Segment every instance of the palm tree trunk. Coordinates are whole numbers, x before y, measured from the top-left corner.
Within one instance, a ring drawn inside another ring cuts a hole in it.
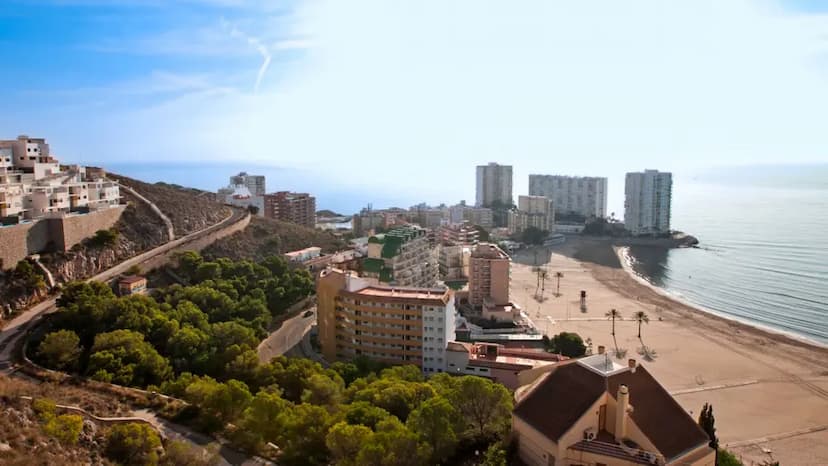
[[[638,338],[641,339],[641,328],[642,322],[640,319],[638,322]]]

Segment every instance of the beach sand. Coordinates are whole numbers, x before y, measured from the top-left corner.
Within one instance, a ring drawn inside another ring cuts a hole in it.
[[[611,334],[611,323],[604,314],[611,309],[617,309],[625,319],[616,323],[617,346],[628,351],[623,359],[633,358],[647,367],[695,419],[705,401],[713,405],[717,431],[721,444],[740,456],[746,464],[757,463],[773,458],[785,465],[828,464],[828,349],[705,313],[658,291],[622,268],[616,253],[607,241],[573,238],[564,245],[520,251],[515,254],[512,270],[512,300],[523,308],[539,329],[551,335],[564,331],[576,332],[585,339],[591,338],[595,352],[600,344],[610,351],[616,347]],[[543,303],[534,298],[537,280],[533,267],[536,262],[548,270]],[[636,311],[646,311],[651,321],[641,326],[642,340],[638,338],[638,324],[631,318]],[[650,361],[640,353],[641,341],[656,353]],[[587,311],[582,313],[579,304],[580,290],[587,290]],[[560,296],[556,297],[556,272],[562,272]]]

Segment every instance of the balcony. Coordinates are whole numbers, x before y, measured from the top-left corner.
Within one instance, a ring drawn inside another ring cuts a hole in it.
[[[584,453],[600,456],[607,458],[607,461],[600,461],[608,464],[612,464],[621,460],[626,463],[631,463],[643,465],[664,465],[665,461],[664,457],[657,453],[639,449],[635,443],[627,440],[621,443],[615,442],[613,435],[601,430],[594,440],[582,440],[570,446],[567,453],[575,460],[582,459]]]

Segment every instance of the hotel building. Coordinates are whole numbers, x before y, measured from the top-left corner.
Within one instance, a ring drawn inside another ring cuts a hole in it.
[[[624,218],[625,228],[634,235],[653,235],[669,233],[670,229],[672,182],[672,174],[655,170],[646,170],[642,172],[634,172],[626,174],[625,197],[625,211]]]
[[[492,243],[479,243],[472,252],[470,262],[469,291],[469,304],[481,312],[481,316],[485,319],[491,319],[503,322],[520,320],[521,315],[520,307],[510,301],[509,291],[510,283],[510,272],[511,258],[501,249]]]
[[[531,226],[547,232],[554,231],[554,225],[555,210],[553,201],[543,196],[525,196],[521,195],[518,201],[518,209],[509,212],[509,232],[512,234],[520,233]]]
[[[376,279],[380,282],[394,286],[415,287],[431,287],[436,285],[438,274],[437,262],[429,243],[426,230],[418,227],[409,225],[394,228],[386,233],[371,236],[368,241],[368,256],[363,262],[363,276]]]
[[[512,166],[508,165],[500,165],[496,163],[490,163],[486,165],[477,166],[476,173],[476,205],[479,207],[490,207],[494,204],[499,203],[504,207],[513,205],[512,188]]]
[[[576,214],[586,218],[595,217],[607,217],[607,178],[597,177],[578,177],[554,175],[545,175],[531,174],[529,178],[529,194],[535,196],[545,196],[553,201],[557,212],[561,214]]]
[[[323,355],[328,361],[346,360],[361,356],[389,364],[413,364],[421,367],[424,375],[446,371],[446,349],[449,341],[453,340],[456,315],[453,292],[447,289],[412,288],[370,285],[368,280],[351,273],[335,269],[329,269],[322,272],[317,283],[317,300],[319,339]]]

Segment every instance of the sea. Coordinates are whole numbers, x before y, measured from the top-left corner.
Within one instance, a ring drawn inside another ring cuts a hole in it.
[[[651,283],[685,301],[720,315],[770,330],[784,333],[828,346],[828,171],[818,167],[770,181],[773,177],[735,177],[720,176],[674,181],[672,209],[672,228],[694,235],[700,240],[699,248],[671,249],[632,247],[629,252],[634,272]]]
[[[674,172],[672,227],[693,235],[700,240],[699,248],[673,249],[635,247],[630,249],[631,267],[639,276],[680,299],[719,315],[828,346],[828,163],[812,166],[769,166],[722,168],[685,176]],[[315,174],[279,167],[218,163],[214,164],[168,163],[163,165],[130,163],[110,164],[108,170],[148,182],[162,181],[212,191],[226,184],[229,176],[242,170],[267,176],[268,191],[283,189],[312,192],[317,196],[318,207],[350,215],[373,201],[377,207],[414,205],[422,200],[399,197],[399,193],[378,193],[369,186],[346,186],[329,174]],[[623,178],[610,177],[610,191],[618,206],[623,200]]]

